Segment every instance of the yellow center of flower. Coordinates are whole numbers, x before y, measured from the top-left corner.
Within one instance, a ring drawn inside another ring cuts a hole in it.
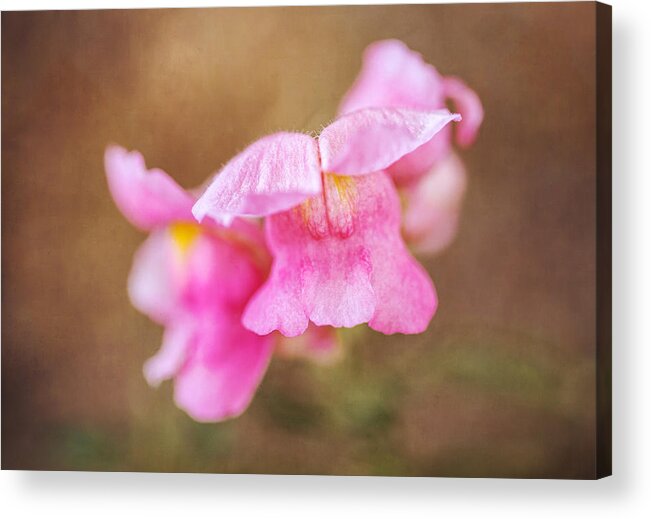
[[[350,176],[338,175],[334,173],[326,173],[324,176],[324,180],[326,187],[333,187],[336,191],[337,197],[341,200],[351,201],[356,192],[354,179]]]
[[[188,223],[176,223],[170,226],[170,231],[173,241],[181,255],[185,256],[201,232],[201,228],[198,224]]]
[[[215,239],[245,253],[251,262],[262,272],[269,271],[271,260],[265,248],[251,238],[234,230],[215,226],[208,226],[186,222],[180,222],[170,225],[167,229],[172,240],[174,256],[179,265],[183,266],[187,260],[189,254],[198,238],[202,236],[207,239]]]
[[[357,189],[355,177],[339,175],[332,173],[323,173],[322,179],[323,185],[323,193],[305,201],[299,208],[304,223],[312,236],[319,239],[329,236],[336,236],[340,238],[347,238],[353,233],[355,220],[354,215],[357,199]]]

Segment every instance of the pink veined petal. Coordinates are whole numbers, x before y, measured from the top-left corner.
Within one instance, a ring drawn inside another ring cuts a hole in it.
[[[170,223],[174,221],[192,221],[191,209],[194,202],[193,197],[179,186],[176,182],[163,171],[158,169],[147,170],[142,155],[135,151],[130,152],[118,146],[109,146],[105,153],[105,166],[109,188],[116,204],[125,217],[135,226],[143,230],[150,230]]]
[[[456,235],[460,211],[467,183],[467,178],[464,165],[456,154],[452,153],[443,161],[439,163],[416,184],[404,190],[405,208],[403,219],[403,234],[407,243],[417,252],[431,254],[436,254],[448,246]]]
[[[306,242],[311,238],[297,237],[297,243],[277,251],[269,279],[253,297],[244,312],[243,321],[245,327],[261,335],[277,330],[287,337],[295,337],[305,332],[310,321],[320,326],[351,327],[368,321],[374,312],[375,298],[370,281],[370,268],[367,251],[362,247],[350,247],[336,239],[325,239],[312,244]],[[270,218],[267,223],[272,236],[294,227],[290,221],[295,216],[283,213]]]
[[[305,332],[310,321],[320,326],[349,327],[366,322],[382,333],[419,333],[426,328],[434,313],[436,302],[433,286],[427,275],[407,251],[400,235],[400,206],[394,186],[385,172],[354,177],[344,177],[328,174],[324,175],[325,195],[311,199],[300,207],[271,217],[267,222],[267,235],[274,261],[269,278],[248,304],[243,317],[244,326],[262,335],[278,329],[285,336],[296,336]]]
[[[179,305],[179,288],[174,272],[174,245],[167,229],[161,229],[151,234],[134,255],[133,265],[128,280],[128,291],[130,299],[134,307],[158,323],[165,324],[176,317],[182,309]]]
[[[409,108],[423,110],[433,110],[443,108],[445,104],[442,89],[442,78],[435,68],[425,62],[420,54],[408,48],[403,42],[396,40],[382,40],[369,45],[364,52],[361,70],[353,85],[344,97],[339,108],[339,114],[349,113],[362,108],[377,107]]]
[[[177,323],[174,323],[165,329],[162,346],[159,351],[144,364],[143,371],[144,375],[148,383],[152,386],[157,386],[164,380],[174,377],[183,365],[192,346],[191,345],[194,338],[194,331],[191,325],[185,320],[181,320]]]
[[[290,338],[304,333],[310,321],[320,326],[349,327],[368,321],[372,315],[375,305],[375,298],[370,281],[371,266],[368,260],[368,252],[357,237],[352,239],[341,238],[350,234],[352,222],[346,219],[347,208],[332,202],[326,209],[324,194],[310,199],[301,206],[268,218],[266,224],[267,241],[274,259],[269,278],[248,304],[243,316],[244,326],[262,336],[276,330]],[[324,183],[330,185],[331,180],[325,178]],[[327,191],[337,191],[331,185]]]
[[[483,120],[484,113],[481,101],[478,95],[461,80],[454,77],[446,77],[443,84],[446,97],[450,98],[456,109],[463,115],[463,120],[456,128],[456,139],[459,145],[463,147],[468,147],[475,141],[479,128]]]
[[[382,171],[374,175],[359,177],[359,190],[365,194],[364,199],[366,205],[359,208],[364,217],[364,241],[370,252],[370,260],[373,267],[371,281],[377,300],[376,308],[373,316],[368,323],[370,327],[385,334],[401,333],[406,334],[414,334],[423,332],[429,324],[436,310],[437,300],[434,286],[428,274],[407,250],[400,233],[400,204],[396,190],[388,175]]]
[[[451,121],[461,121],[461,116],[445,110],[426,112],[404,109],[382,108],[367,108],[342,116],[324,129],[319,137],[322,167],[324,171],[345,175],[358,175],[371,173],[383,170],[401,158],[429,141]]]
[[[177,405],[197,421],[206,422],[217,422],[238,416],[247,408],[266,370],[273,351],[274,336],[261,337],[243,328],[239,321],[237,314],[230,316],[218,316],[198,332],[197,347],[175,379],[175,400]]]
[[[285,337],[295,337],[304,333],[309,323],[309,318],[300,297],[302,286],[300,278],[291,270],[296,266],[293,264],[285,266],[276,261],[273,266],[268,280],[252,297],[243,314],[242,322],[245,327],[259,335],[266,335],[277,329]]]
[[[411,334],[423,333],[427,328],[436,310],[438,303],[436,292],[433,284],[427,273],[419,263],[404,250],[389,260],[386,256],[379,255],[375,257],[373,283],[378,299],[383,304],[379,304],[373,317],[368,323],[370,327],[387,335],[396,333]]]
[[[321,173],[316,140],[305,134],[280,132],[263,138],[252,144],[226,164],[196,203],[192,211],[197,220],[201,221],[205,216],[211,216],[218,222],[228,225],[235,216],[267,216],[287,209],[299,204],[307,198],[321,191]]]

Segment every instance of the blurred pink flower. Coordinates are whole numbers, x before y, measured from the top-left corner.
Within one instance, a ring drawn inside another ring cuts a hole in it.
[[[342,358],[343,352],[343,346],[335,328],[328,326],[318,326],[310,324],[305,333],[299,336],[289,338],[285,337],[280,340],[277,347],[277,352],[281,355],[290,358],[305,358],[318,364],[329,365],[334,364]]]
[[[361,72],[341,103],[338,113],[347,113],[367,107],[388,107],[427,110],[442,109],[449,100],[464,119],[455,128],[457,145],[468,147],[473,143],[483,119],[483,109],[479,97],[459,78],[441,76],[434,67],[424,62],[422,56],[397,39],[374,42],[365,50]],[[396,184],[401,190],[406,211],[403,223],[403,233],[408,243],[418,252],[435,253],[446,247],[455,236],[466,183],[465,169],[461,161],[452,155],[452,127],[446,127],[427,142],[392,165],[388,170]]]
[[[285,336],[296,336],[305,332],[310,321],[319,326],[350,327],[363,323],[383,333],[420,333],[426,329],[435,311],[437,302],[433,285],[427,274],[408,252],[400,235],[400,205],[396,191],[385,170],[402,157],[428,142],[451,121],[459,121],[460,117],[445,110],[425,112],[405,109],[373,108],[353,112],[338,119],[323,130],[317,140],[300,133],[277,133],[258,140],[229,162],[194,205],[193,212],[200,222],[208,215],[225,224],[237,216],[266,216],[266,238],[274,260],[269,278],[253,297],[244,312],[243,323],[249,329],[262,335],[278,330]]]
[[[415,252],[433,254],[445,249],[453,240],[457,232],[461,207],[467,184],[467,179],[464,165],[454,151],[440,161],[425,175],[416,182],[402,188],[404,202],[403,221],[403,235],[406,241]]]
[[[364,52],[362,68],[352,87],[345,95],[339,107],[339,114],[345,114],[367,107],[387,107],[420,110],[435,110],[445,108],[448,99],[464,119],[455,127],[457,144],[465,148],[473,143],[483,119],[483,109],[479,96],[458,78],[441,76],[433,66],[425,63],[420,54],[410,49],[400,40],[385,40],[370,44]],[[388,170],[398,185],[406,184],[429,171],[438,161],[447,157],[451,148],[452,127],[447,127],[421,146],[392,165]]]
[[[136,254],[128,283],[129,296],[135,307],[165,327],[163,343],[159,352],[145,364],[144,372],[149,384],[156,385],[168,378],[175,379],[174,396],[177,405],[198,421],[217,421],[237,416],[246,409],[266,369],[273,351],[274,336],[258,336],[241,325],[242,312],[251,295],[261,286],[268,271],[269,262],[261,230],[255,225],[239,220],[228,230],[208,220],[199,225],[190,212],[196,198],[181,188],[162,170],[146,170],[142,154],[111,145],[106,151],[105,164],[110,191],[120,211],[134,226],[151,233]]]

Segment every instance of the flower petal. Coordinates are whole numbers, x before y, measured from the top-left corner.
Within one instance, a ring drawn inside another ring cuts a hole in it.
[[[253,293],[262,283],[265,273],[256,262],[249,247],[221,234],[214,234],[212,227],[195,225],[201,232],[190,241],[183,234],[177,247],[176,264],[182,272],[182,296],[179,301],[181,311],[180,322],[190,321],[193,332],[192,350],[186,352],[186,361],[175,379],[175,397],[177,404],[198,421],[219,421],[239,414],[246,408],[265,370],[272,351],[274,337],[262,338],[244,328],[241,323],[242,311]]]
[[[362,68],[352,87],[344,97],[339,108],[339,114],[349,113],[366,107],[382,107],[409,108],[423,110],[436,110],[445,106],[440,75],[434,67],[424,62],[420,54],[410,49],[400,40],[382,40],[369,45],[364,52]]]
[[[444,160],[440,162],[416,184],[407,188],[403,191],[405,202],[405,211],[403,217],[403,234],[407,243],[416,251],[421,253],[434,254],[439,252],[448,246],[456,235],[460,211],[467,183],[466,171],[463,164],[456,154],[452,153]]]
[[[451,152],[452,148],[451,143],[451,127],[447,126],[437,134],[429,141],[410,153],[406,155],[392,165],[387,170],[398,187],[408,187],[417,182],[440,161],[445,159]]]
[[[421,265],[416,262],[407,251],[403,250],[392,258],[380,255],[374,257],[374,270],[373,285],[380,302],[372,319],[368,323],[370,327],[387,335],[395,333],[412,334],[418,334],[426,330],[437,308],[437,298],[433,283]]]
[[[297,133],[277,133],[258,140],[226,164],[194,206],[193,213],[197,220],[201,221],[205,216],[210,216],[227,226],[235,216],[265,216],[285,210],[299,204],[308,197],[321,192],[321,173],[316,141],[310,136]]]
[[[401,333],[408,334],[421,333],[426,329],[436,310],[437,300],[434,286],[427,273],[408,251],[400,235],[400,204],[396,190],[387,173],[382,172],[360,178],[359,190],[365,194],[366,207],[361,207],[360,211],[365,215],[364,232],[364,240],[370,252],[370,260],[373,269],[371,281],[377,300],[375,312],[368,324],[372,328],[385,334]]]
[[[240,323],[238,316],[222,317],[205,324],[198,335],[197,348],[175,379],[175,400],[178,406],[184,410],[195,420],[203,422],[215,422],[238,416],[247,408],[265,372],[273,352],[274,340],[273,336],[261,337],[243,328]]]
[[[174,377],[183,365],[191,348],[191,344],[194,338],[194,333],[192,327],[186,321],[182,321],[167,328],[164,334],[163,343],[159,351],[144,364],[143,371],[144,375],[148,383],[152,386],[157,386],[164,380]]]
[[[262,284],[266,272],[256,262],[251,250],[238,242],[225,240],[208,232],[203,232],[194,242],[185,259],[184,294],[184,307],[195,315],[217,313],[225,311],[241,313],[252,294]]]
[[[456,138],[459,145],[465,147],[470,146],[475,140],[480,126],[483,120],[484,113],[481,101],[478,95],[464,83],[461,79],[454,77],[446,77],[443,84],[446,97],[452,100],[455,107],[462,115],[463,119],[456,129]]]
[[[435,110],[445,108],[448,98],[453,104],[455,109],[463,118],[459,125],[455,125],[457,142],[462,146],[469,146],[474,141],[483,117],[483,111],[479,97],[458,78],[441,76],[434,67],[426,63],[420,54],[410,49],[403,43],[397,40],[386,40],[373,43],[365,50],[361,71],[340,105],[339,113],[348,113],[365,107],[388,107],[421,110]],[[438,161],[446,158],[451,149],[452,127],[446,127],[431,140],[403,157],[387,169],[398,186],[408,186],[430,170]]]
[[[333,229],[325,207],[323,195],[318,195],[299,207],[268,218],[266,224],[267,240],[274,259],[269,278],[248,304],[243,317],[244,326],[262,335],[278,329],[284,336],[293,337],[304,333],[310,320],[318,325],[328,325],[338,327],[351,327],[367,321],[372,316],[375,306],[375,298],[370,282],[371,267],[368,261],[368,253],[361,243],[340,238],[340,229]]]
[[[324,239],[310,243],[311,238],[294,234],[295,242],[283,248],[276,254],[269,279],[250,301],[243,315],[243,324],[249,329],[261,335],[277,330],[288,338],[303,334],[311,321],[319,326],[352,327],[370,320],[375,307],[375,298],[370,281],[370,267],[364,247],[352,247],[338,239]],[[292,220],[297,215],[282,213],[271,218],[266,222],[272,239],[294,227]]]
[[[129,152],[118,146],[109,146],[105,153],[105,167],[110,191],[116,204],[125,217],[135,226],[143,230],[148,230],[165,225],[174,221],[192,221],[191,209],[194,202],[193,197],[179,186],[176,182],[163,171],[158,169],[147,170],[142,155],[136,151]]]
[[[167,229],[161,229],[151,234],[134,255],[133,265],[128,280],[128,291],[130,299],[134,307],[156,322],[163,324],[170,322],[179,313],[179,287],[174,272],[174,245]]]
[[[267,238],[274,260],[269,278],[248,304],[243,317],[244,326],[262,335],[278,329],[285,336],[296,336],[305,332],[310,321],[321,326],[350,327],[367,322],[376,329],[385,333],[417,333],[424,330],[433,316],[436,304],[433,286],[427,275],[407,251],[400,235],[400,205],[394,186],[385,172],[355,177],[324,176],[325,194],[311,199],[299,207],[267,219]],[[333,182],[330,177],[341,179]]]
[[[405,155],[426,143],[451,121],[461,121],[461,116],[445,110],[426,112],[404,109],[380,108],[368,108],[342,116],[323,130],[319,138],[322,166],[324,171],[345,175],[356,175],[372,173],[385,169]]]
[[[294,337],[303,334],[308,327],[309,319],[300,296],[302,289],[301,280],[297,277],[294,263],[285,266],[276,261],[272,267],[269,279],[253,296],[249,302],[243,314],[242,322],[246,328],[260,335],[266,335],[277,329],[285,337]],[[267,225],[271,225],[268,220]]]

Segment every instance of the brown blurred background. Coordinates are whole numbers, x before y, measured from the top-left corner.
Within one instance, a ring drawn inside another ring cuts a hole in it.
[[[595,202],[595,52],[594,3],[329,7],[2,13],[2,468],[46,469],[591,478],[595,462]],[[360,328],[347,333],[347,357],[336,367],[316,367],[300,361],[275,358],[249,411],[237,420],[215,425],[194,423],[172,404],[170,384],[151,390],[141,376],[141,364],[158,349],[162,330],[130,307],[125,288],[133,252],[144,238],[121,217],[108,194],[102,163],[104,147],[112,141],[143,153],[149,165],[163,168],[186,187],[197,185],[250,141],[277,129],[317,130],[334,116],[339,99],[356,77],[365,45],[382,38],[400,38],[443,73],[462,76],[481,96],[487,114],[477,145],[462,155],[471,174],[459,238],[436,259],[423,259],[439,290],[440,308],[426,335],[386,337]]]

